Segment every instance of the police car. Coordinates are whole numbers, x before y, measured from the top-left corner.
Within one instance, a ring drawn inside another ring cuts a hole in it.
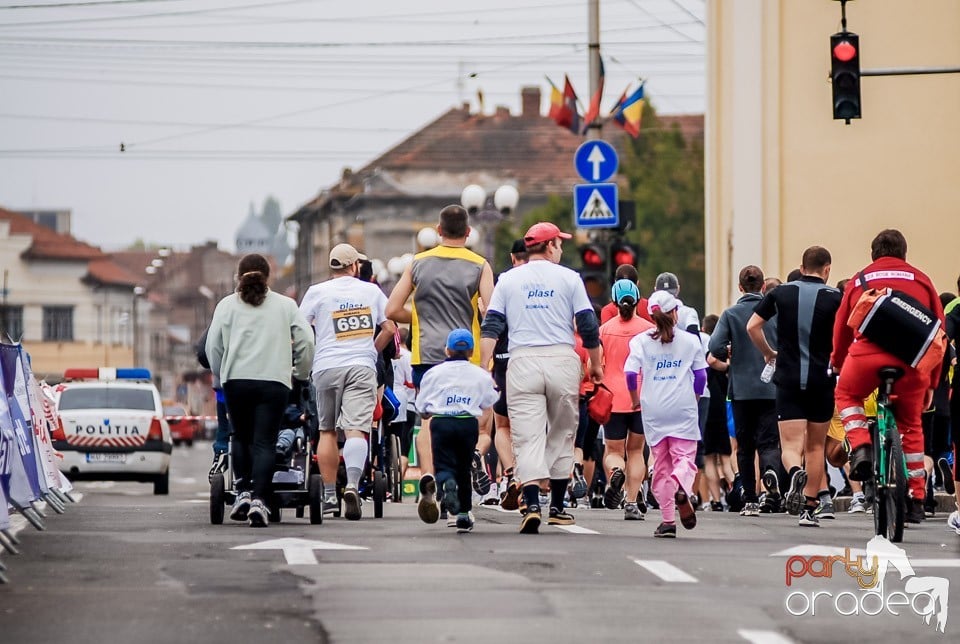
[[[169,427],[164,417],[160,394],[152,383],[149,369],[134,369],[95,368],[91,369],[67,369],[64,374],[65,381],[57,386],[57,411],[59,423],[52,436],[54,448],[64,455],[58,467],[73,480],[109,480],[153,482],[155,494],[168,495],[170,459],[173,445]]]

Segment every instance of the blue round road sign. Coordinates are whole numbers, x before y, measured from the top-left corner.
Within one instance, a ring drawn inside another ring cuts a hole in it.
[[[618,158],[615,150],[612,145],[602,140],[590,140],[580,145],[575,154],[574,163],[578,174],[586,181],[595,183],[608,181],[618,170]]]

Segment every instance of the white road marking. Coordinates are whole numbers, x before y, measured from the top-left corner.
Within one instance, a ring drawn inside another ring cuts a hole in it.
[[[177,503],[184,504],[205,504],[209,501],[202,499],[189,499],[185,500],[181,500]]]
[[[503,513],[514,514],[519,514],[519,510],[507,510],[498,505],[494,506],[480,506],[483,507],[491,507],[496,510]]]
[[[746,640],[754,644],[793,644],[792,640],[775,631],[754,630],[746,629],[738,629],[737,633]]]
[[[773,553],[769,557],[785,557],[800,556],[804,557],[823,556],[831,556],[836,555],[843,556],[848,552],[846,548],[835,547],[831,546],[808,544],[804,544]],[[866,556],[866,549],[850,548],[849,552],[851,556]]]
[[[283,550],[287,565],[314,565],[318,562],[312,550],[365,550],[369,548],[321,541],[315,541],[296,538],[281,538],[230,548],[234,550]]]
[[[685,583],[698,583],[697,579],[673,565],[665,561],[659,560],[644,560],[634,559],[635,563],[644,568],[666,582]]]
[[[598,532],[581,526],[575,525],[570,525],[566,526],[562,525],[552,526],[570,533],[577,534],[601,534]]]
[[[198,479],[191,477],[178,477],[173,479],[174,483],[188,485],[196,483]]]
[[[956,568],[960,568],[960,559],[910,559],[909,561],[912,566],[917,567],[933,567]]]

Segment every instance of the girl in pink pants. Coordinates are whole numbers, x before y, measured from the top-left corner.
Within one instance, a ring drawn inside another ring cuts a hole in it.
[[[679,301],[667,291],[656,291],[648,299],[648,310],[657,328],[640,333],[630,341],[630,352],[624,366],[628,389],[635,409],[642,408],[644,433],[654,456],[653,492],[661,508],[662,522],[653,533],[655,537],[676,538],[675,514],[679,513],[681,524],[689,530],[696,526],[695,511],[689,499],[697,469],[695,462],[697,443],[700,437],[697,404],[706,384],[706,363],[699,336],[676,329]],[[638,392],[638,376],[643,373],[642,386]]]

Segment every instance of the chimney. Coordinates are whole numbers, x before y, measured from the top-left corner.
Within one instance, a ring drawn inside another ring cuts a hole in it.
[[[521,93],[522,109],[522,116],[528,118],[540,117],[541,113],[541,91],[539,86],[522,87]]]
[[[496,117],[503,118],[510,118],[510,112],[509,107],[505,106],[497,106],[495,113]]]

